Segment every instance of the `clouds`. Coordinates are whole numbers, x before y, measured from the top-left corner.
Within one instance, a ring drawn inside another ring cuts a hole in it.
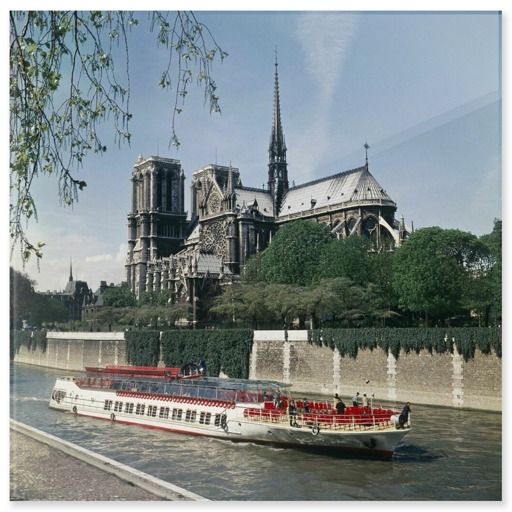
[[[349,51],[352,40],[356,32],[357,24],[357,15],[350,13],[310,13],[300,16],[297,22],[297,32],[304,54],[306,70],[318,90],[319,107],[323,111],[327,110],[332,103],[337,86],[341,79],[344,61]]]
[[[300,16],[297,21],[297,36],[300,42],[304,56],[305,70],[312,82],[315,92],[313,100],[313,117],[307,131],[302,134],[304,144],[299,147],[311,147],[313,150],[302,156],[303,168],[307,174],[301,177],[308,179],[313,177],[316,164],[326,157],[331,149],[334,141],[330,140],[331,124],[334,120],[332,109],[339,84],[342,78],[344,63],[349,53],[352,41],[355,36],[357,29],[358,15],[351,13],[307,13]]]

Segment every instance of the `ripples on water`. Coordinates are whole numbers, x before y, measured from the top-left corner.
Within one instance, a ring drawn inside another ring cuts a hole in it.
[[[487,412],[465,411],[412,405],[413,430],[404,440],[390,461],[351,456],[337,456],[189,436],[75,416],[49,409],[48,402],[55,378],[64,372],[22,365],[14,365],[11,369],[11,417],[17,420],[187,489],[212,500],[278,501],[311,500],[319,501],[364,500],[413,500],[488,501],[501,500],[502,490],[501,415]]]

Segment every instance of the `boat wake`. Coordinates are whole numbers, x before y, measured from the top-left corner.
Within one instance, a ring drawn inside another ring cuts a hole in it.
[[[11,396],[11,400],[13,400],[19,402],[47,402],[49,401],[45,398],[37,397],[27,397],[15,396]]]

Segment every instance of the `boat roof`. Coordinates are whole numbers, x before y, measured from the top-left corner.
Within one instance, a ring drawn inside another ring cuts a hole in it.
[[[187,380],[187,384],[209,387],[213,387],[225,389],[245,391],[255,391],[269,389],[276,390],[284,388],[290,388],[291,384],[281,382],[272,380],[258,380],[238,379],[207,377],[202,377],[197,379]]]
[[[194,376],[194,378],[172,378],[170,379],[160,375],[155,376],[143,375],[137,373],[133,374],[122,374],[114,372],[110,372],[106,368],[98,375],[85,373],[89,377],[101,377],[110,379],[135,382],[150,382],[161,381],[170,384],[178,384],[196,387],[207,388],[213,388],[240,391],[276,391],[282,389],[290,388],[292,384],[271,380],[260,380],[240,379],[200,376]]]

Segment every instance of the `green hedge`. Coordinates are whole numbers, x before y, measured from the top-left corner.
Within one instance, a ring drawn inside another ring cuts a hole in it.
[[[139,366],[157,366],[160,358],[160,332],[153,330],[141,330],[139,331],[129,331],[125,332],[126,350],[126,359],[129,364]]]
[[[21,346],[23,346],[32,351],[39,349],[46,353],[47,343],[46,331],[10,331],[10,357],[12,361],[15,355],[19,350]]]
[[[418,353],[422,350],[426,350],[430,353],[441,353],[453,352],[453,343],[457,347],[457,351],[463,356],[466,361],[473,358],[477,348],[484,354],[489,355],[493,349],[498,357],[502,358],[502,334],[500,328],[469,328],[452,328],[448,329],[440,328],[399,328],[395,329],[385,328],[337,329],[320,329],[310,331],[310,343],[328,346],[332,349],[337,348],[341,355],[356,358],[359,349],[367,349],[372,350],[379,347],[386,353],[391,352],[397,359],[402,351],[407,354],[411,352]]]
[[[162,333],[162,355],[165,366],[180,367],[187,363],[194,362],[201,358],[207,361],[207,375],[218,375],[221,370],[232,378],[249,378],[249,362],[253,337],[253,331],[249,329],[231,329],[227,330],[216,329],[212,330],[168,331]]]

